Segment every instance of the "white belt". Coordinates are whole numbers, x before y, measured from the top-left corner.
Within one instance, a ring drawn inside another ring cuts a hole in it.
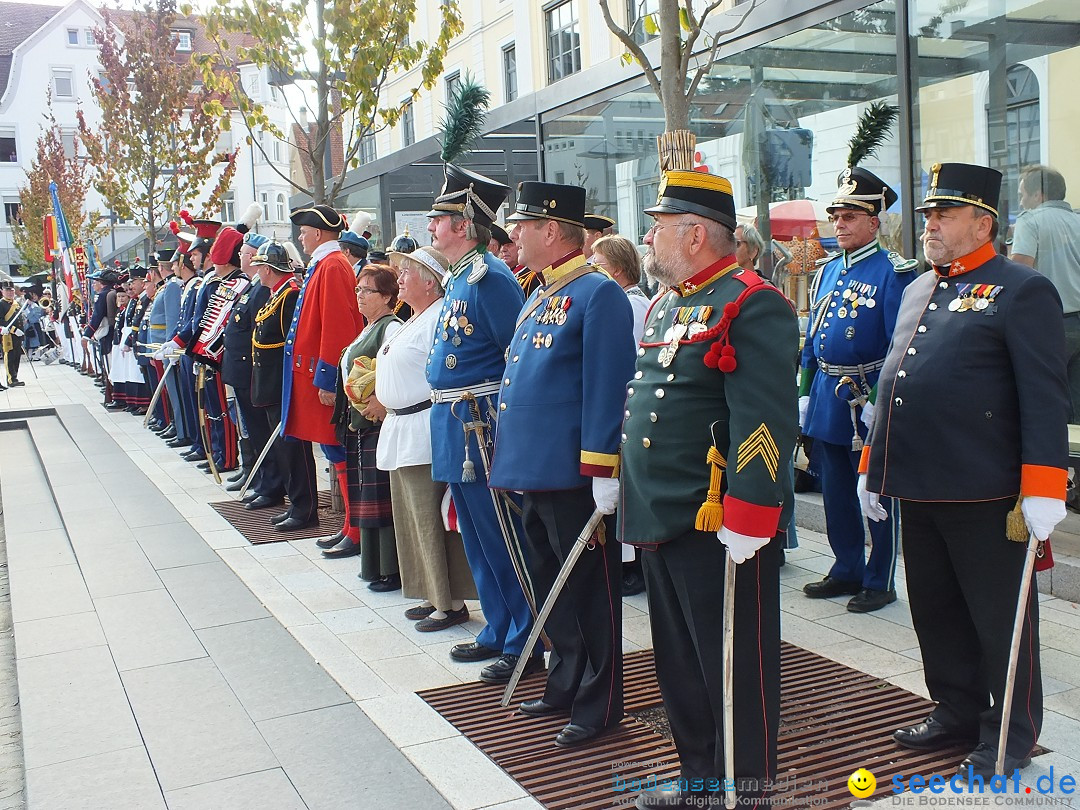
[[[431,391],[431,400],[433,404],[456,402],[461,399],[463,395],[471,393],[475,397],[490,396],[498,393],[502,383],[497,380],[473,385],[447,389],[437,389]]]

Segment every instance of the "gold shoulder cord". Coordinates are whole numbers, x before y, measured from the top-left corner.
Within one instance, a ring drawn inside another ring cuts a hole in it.
[[[270,317],[276,312],[280,312],[283,316],[283,302],[287,292],[282,292],[274,297],[263,306],[256,315],[255,319],[256,323],[261,323]],[[269,344],[263,344],[256,341],[253,336],[253,347],[260,349],[275,349],[284,347],[285,341]],[[292,288],[287,283],[282,289],[286,291]],[[285,334],[283,319],[282,321],[282,334]]]

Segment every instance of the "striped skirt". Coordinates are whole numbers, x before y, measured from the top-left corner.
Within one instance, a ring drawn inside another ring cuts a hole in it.
[[[378,469],[376,462],[376,451],[381,425],[354,432],[346,430],[346,467],[348,486],[349,513],[352,525],[359,528],[377,528],[393,526],[389,472]]]

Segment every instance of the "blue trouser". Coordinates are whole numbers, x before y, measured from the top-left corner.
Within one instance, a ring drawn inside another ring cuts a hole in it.
[[[532,626],[531,610],[517,577],[494,510],[491,491],[483,480],[473,483],[449,483],[466,554],[487,624],[476,638],[477,644],[506,653],[520,655]],[[515,513],[512,518],[518,537],[523,537],[523,529]],[[537,652],[543,651],[538,644]]]
[[[180,387],[178,379],[179,368],[169,371],[170,366],[166,365],[164,370],[167,375],[165,386],[170,405],[172,422],[176,430],[176,439],[183,439],[191,438],[189,425],[186,420],[186,416],[180,396]],[[165,362],[175,363],[178,361],[174,360]]]
[[[829,573],[831,577],[846,582],[861,583],[863,587],[878,590],[891,590],[894,586],[894,577],[898,551],[898,536],[899,510],[894,498],[881,497],[881,505],[889,515],[882,522],[869,521],[871,551],[867,562],[865,552],[865,524],[857,494],[859,452],[848,447],[817,440],[814,445],[820,449],[822,490],[828,538],[836,560]]]
[[[204,403],[206,410],[206,416],[209,423],[214,462],[219,471],[231,471],[237,466],[237,452],[235,427],[228,413],[224,387],[219,373],[208,370],[206,374],[204,390]]]
[[[176,379],[185,420],[190,427],[189,437],[192,441],[190,452],[205,452],[203,445],[202,433],[200,429],[197,414],[194,370],[192,359],[185,355],[179,358],[180,365],[173,373]]]

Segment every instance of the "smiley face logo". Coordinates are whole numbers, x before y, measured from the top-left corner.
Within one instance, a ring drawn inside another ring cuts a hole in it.
[[[848,784],[849,790],[854,797],[861,798],[866,798],[872,795],[876,788],[876,780],[873,774],[868,770],[864,768],[860,768],[849,776]]]

